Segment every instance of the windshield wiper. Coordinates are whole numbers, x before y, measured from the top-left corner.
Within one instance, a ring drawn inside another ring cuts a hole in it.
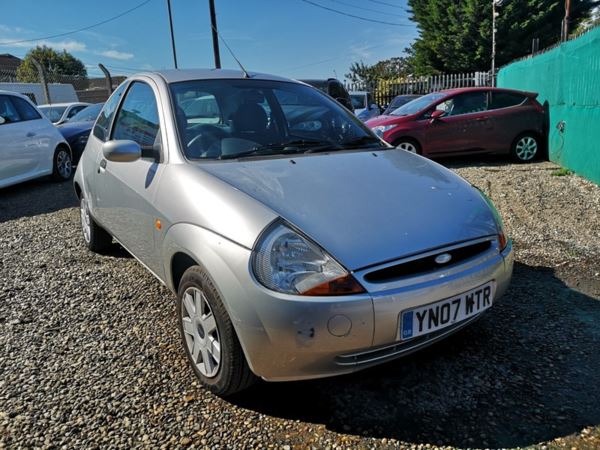
[[[377,144],[378,147],[385,147],[379,139],[372,136],[367,135],[346,141],[340,142],[340,147],[348,149],[360,147],[370,144]]]
[[[235,159],[243,157],[266,155],[272,155],[292,153],[297,153],[301,152],[301,148],[308,146],[317,146],[325,144],[330,147],[330,143],[324,141],[299,139],[281,143],[273,143],[254,147],[246,151],[232,154],[222,155],[218,158],[222,160],[227,159]]]

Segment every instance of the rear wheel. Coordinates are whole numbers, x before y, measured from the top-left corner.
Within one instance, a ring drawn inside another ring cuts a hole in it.
[[[524,133],[515,139],[511,151],[512,158],[519,162],[529,162],[534,160],[538,156],[540,148],[540,141],[538,135],[531,133]]]
[[[401,138],[393,144],[398,149],[406,151],[417,154],[421,154],[421,149],[419,144],[415,140],[408,138]]]
[[[98,225],[94,220],[90,213],[87,201],[82,192],[80,203],[80,217],[84,241],[88,249],[96,253],[101,253],[103,252],[112,245],[112,239],[111,235]]]
[[[53,172],[52,177],[57,181],[64,181],[69,180],[73,172],[72,158],[70,150],[66,147],[60,145],[55,151],[53,161]]]
[[[200,266],[192,266],[184,273],[178,291],[178,319],[184,348],[193,371],[204,386],[217,395],[228,396],[247,388],[256,380],[247,363],[233,326],[219,294],[209,277]]]

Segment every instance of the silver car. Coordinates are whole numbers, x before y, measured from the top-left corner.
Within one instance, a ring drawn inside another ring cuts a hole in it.
[[[500,216],[485,195],[449,170],[422,157],[387,146],[347,110],[331,98],[302,83],[267,75],[221,70],[181,70],[139,74],[125,81],[111,96],[95,124],[73,181],[80,201],[83,235],[89,250],[101,252],[115,239],[177,296],[179,324],[183,345],[194,371],[204,385],[219,395],[229,395],[250,385],[258,377],[271,381],[297,380],[344,374],[387,361],[436,342],[476,320],[501,297],[509,285],[513,264],[512,244],[505,236]]]

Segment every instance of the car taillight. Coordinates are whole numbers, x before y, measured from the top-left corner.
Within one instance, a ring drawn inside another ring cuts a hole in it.
[[[542,113],[544,113],[545,112],[543,106],[535,99],[531,98],[530,101],[530,102],[537,112]]]

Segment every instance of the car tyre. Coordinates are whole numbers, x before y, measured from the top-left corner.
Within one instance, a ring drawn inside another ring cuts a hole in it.
[[[82,193],[80,201],[80,216],[84,242],[89,250],[96,253],[102,253],[108,249],[112,244],[112,236],[95,222],[95,221],[91,215],[87,201],[84,195]]]
[[[518,136],[514,141],[511,148],[511,156],[516,162],[525,163],[533,161],[538,157],[541,152],[540,150],[541,144],[539,136],[537,134],[528,132],[529,133],[524,133]]]
[[[184,274],[179,285],[177,309],[180,332],[184,349],[194,373],[204,386],[214,394],[224,397],[232,395],[249,387],[257,380],[256,376],[251,372],[232,324],[219,293],[207,273],[200,266],[191,266]]]
[[[54,153],[53,160],[53,169],[52,176],[54,180],[59,181],[66,181],[70,179],[73,173],[73,164],[72,157],[70,149],[60,144],[56,149]]]
[[[418,154],[422,154],[421,148],[419,144],[416,140],[408,138],[401,138],[394,143],[394,147],[401,150],[407,151],[411,153]]]

